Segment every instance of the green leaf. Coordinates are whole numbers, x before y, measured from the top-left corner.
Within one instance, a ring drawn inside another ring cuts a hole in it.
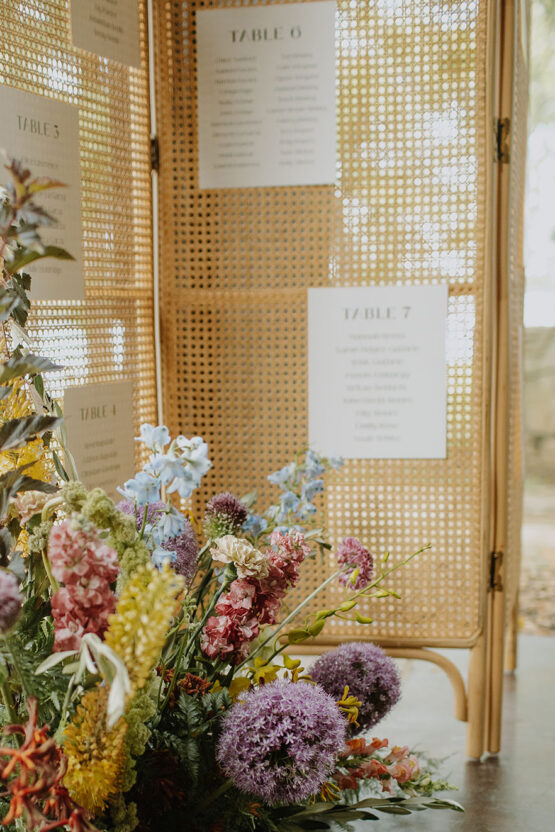
[[[59,476],[65,482],[69,482],[69,476],[65,470],[56,451],[52,450],[52,454],[54,465]]]
[[[29,353],[25,355],[15,354],[2,366],[0,373],[0,385],[15,378],[27,375],[34,375],[38,373],[59,370],[63,368],[59,365],[55,365],[49,359]]]
[[[287,633],[288,642],[293,644],[295,643],[299,643],[305,640],[310,637],[310,633],[304,628],[297,628],[292,630]]]
[[[0,451],[5,451],[22,446],[32,438],[39,436],[46,432],[54,429],[62,422],[61,418],[34,414],[30,416],[18,419],[13,419],[3,423],[0,429]]]
[[[33,384],[42,400],[44,397],[44,382],[41,375],[36,375],[33,380]]]
[[[45,493],[53,493],[57,491],[57,487],[51,484],[33,478],[22,473],[27,469],[33,465],[33,463],[30,463],[8,472],[0,477],[0,518],[3,518],[7,512],[10,499],[18,493],[31,490],[38,491]]]
[[[20,300],[16,293],[5,289],[0,294],[0,322],[7,321],[13,311],[19,304]]]
[[[325,619],[319,619],[307,628],[307,630],[311,637],[316,637],[322,631],[325,626]]]
[[[18,271],[30,263],[43,258],[50,257],[66,260],[74,260],[73,256],[69,254],[66,250],[56,246],[45,246],[42,253],[34,250],[24,249],[20,252],[16,252],[14,259],[9,264],[9,273],[12,274]]]

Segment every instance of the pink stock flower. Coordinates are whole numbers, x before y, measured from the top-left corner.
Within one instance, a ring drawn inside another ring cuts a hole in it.
[[[337,550],[336,555],[337,561],[340,566],[348,566],[352,568],[350,574],[342,573],[338,579],[342,585],[348,585],[357,590],[365,588],[371,581],[373,573],[373,558],[370,552],[355,538],[351,537],[347,537],[342,541]],[[358,568],[358,574],[353,582],[351,577]]]
[[[68,584],[88,583],[93,576],[100,578],[110,583],[116,579],[118,568],[117,553],[101,540],[96,529],[89,524],[81,523],[76,519],[66,519],[59,525],[52,528],[49,539],[49,549],[48,553],[54,577],[59,581]]]
[[[210,658],[217,658],[237,664],[247,657],[250,643],[257,637],[261,626],[276,624],[282,599],[289,588],[295,584],[299,577],[299,565],[309,553],[309,548],[301,534],[285,534],[274,532],[271,538],[272,547],[264,552],[265,568],[256,576],[241,576],[231,583],[226,593],[222,595],[215,607],[216,616],[212,616],[206,623],[201,641],[201,650]],[[237,549],[239,545],[234,541],[233,546]]]
[[[223,595],[215,606],[215,611],[222,616],[227,616],[239,620],[252,614],[256,591],[256,586],[247,579],[238,579],[233,581],[229,588],[228,592]]]
[[[55,629],[54,651],[69,650],[78,650],[84,633],[94,633],[102,638],[108,626],[108,616],[115,611],[115,596],[109,584],[117,578],[118,565],[116,552],[104,543],[93,526],[76,517],[65,521],[51,530],[49,541],[49,556],[54,577],[64,585],[52,596],[51,605]]]
[[[225,660],[232,664],[237,664],[247,656],[250,643],[259,633],[258,621],[254,617],[243,622],[238,621],[227,615],[211,616],[207,621],[203,631],[201,642],[201,649],[208,658]]]

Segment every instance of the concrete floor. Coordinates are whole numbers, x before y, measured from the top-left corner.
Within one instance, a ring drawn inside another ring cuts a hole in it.
[[[507,675],[505,682],[503,745],[500,755],[487,757],[481,762],[468,761],[464,754],[466,725],[455,720],[452,714],[453,700],[449,681],[442,671],[429,663],[403,660],[399,663],[404,678],[403,698],[386,720],[376,727],[375,734],[389,739],[396,744],[424,750],[432,757],[445,759],[440,769],[460,790],[444,794],[464,805],[465,814],[428,811],[405,817],[381,816],[378,824],[357,822],[356,832],[490,832],[553,832],[555,824],[555,638],[550,636],[521,635],[519,667],[515,675]],[[467,651],[443,651],[463,669],[467,660]]]

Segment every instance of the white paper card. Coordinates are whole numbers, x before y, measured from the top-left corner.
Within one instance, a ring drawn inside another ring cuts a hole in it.
[[[139,31],[139,13],[138,0],[71,0],[71,16],[72,42],[74,46],[133,67],[141,67]]]
[[[197,38],[199,151],[199,185],[200,189],[240,187],[334,184],[336,177],[335,1],[196,11]]]
[[[131,382],[114,383],[85,385],[66,389],[64,395],[64,414],[68,437],[68,446],[74,458],[79,476],[88,488],[101,487],[113,498],[119,499],[116,488],[135,474],[133,415],[133,391]]]
[[[67,250],[76,259],[69,261],[46,258],[30,264],[28,270],[32,278],[32,299],[82,299],[84,295],[82,254],[79,123],[79,110],[71,105],[0,85],[0,149],[21,162],[30,170],[33,177],[45,176],[63,182],[67,187],[41,192],[36,201],[58,220],[57,226],[41,230],[41,237],[46,244],[59,246]]]
[[[447,287],[442,286],[308,289],[309,403],[309,445],[320,453],[358,459],[444,458],[446,454],[446,345]]]

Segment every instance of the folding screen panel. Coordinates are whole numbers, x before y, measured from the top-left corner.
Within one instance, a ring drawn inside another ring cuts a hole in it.
[[[433,549],[394,577],[404,600],[375,605],[376,631],[382,643],[472,645],[482,627],[487,511],[490,496],[488,435],[489,365],[487,274],[488,181],[492,166],[492,134],[488,108],[488,3],[456,0],[447,4],[419,0],[337,3],[336,56],[338,111],[337,185],[199,190],[197,120],[196,11],[229,6],[215,2],[159,2],[157,23],[160,48],[159,95],[161,181],[162,321],[166,362],[164,390],[166,416],[174,430],[200,433],[208,440],[215,465],[206,487],[207,493],[230,487],[239,495],[258,484],[263,505],[275,494],[263,475],[282,466],[307,444],[307,291],[309,287],[446,285],[449,291],[447,349],[448,374],[447,459],[347,460],[342,471],[331,478],[325,507],[327,524],[336,541],[349,533],[359,537],[378,553],[389,549],[396,559],[430,541]],[[360,637],[364,632],[357,624],[335,623],[332,638]],[[331,566],[315,564],[313,582]]]
[[[84,300],[36,300],[29,330],[40,351],[64,366],[64,370],[51,376],[52,393],[59,396],[66,387],[105,382],[132,381],[135,428],[142,422],[156,419],[156,393],[154,369],[152,278],[152,227],[147,56],[146,3],[139,3],[141,67],[135,68],[72,46],[70,0],[4,0],[0,6],[0,85],[78,107],[84,295]]]

